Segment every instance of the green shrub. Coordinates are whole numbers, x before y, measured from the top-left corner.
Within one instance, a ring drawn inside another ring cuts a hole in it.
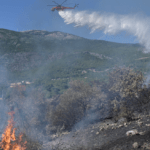
[[[142,93],[146,92],[146,89],[143,89],[144,77],[141,71],[134,71],[134,70],[128,67],[129,68],[122,67],[124,68],[115,68],[109,75],[109,81],[106,87],[107,87],[107,94],[111,101],[112,106],[113,110],[114,118],[118,118],[123,117],[127,118],[127,120],[131,120],[133,116],[133,112],[141,110],[144,103],[149,102],[145,100],[149,97],[146,96],[143,100],[144,93],[143,95]]]
[[[142,72],[138,71],[136,73],[133,69],[129,68],[125,68],[126,67],[122,68],[117,68],[109,74],[109,90],[112,91],[119,92],[119,93],[121,97],[125,97],[130,96],[130,97],[135,96],[137,96],[139,92],[142,88],[143,82],[144,82],[144,78]]]

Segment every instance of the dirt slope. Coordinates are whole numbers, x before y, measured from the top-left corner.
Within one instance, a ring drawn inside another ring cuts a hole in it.
[[[120,122],[114,123],[114,122],[110,120],[106,120],[102,122],[91,125],[90,125],[85,129],[81,129],[73,132],[64,133],[60,135],[55,139],[50,142],[45,143],[44,142],[43,147],[48,150],[53,147],[54,147],[58,150],[59,149],[63,149],[63,150],[67,149],[71,150],[75,149],[90,150],[126,150],[137,149],[137,148],[141,150],[146,149],[150,149],[150,145],[149,147],[150,141],[150,115],[138,115],[135,119],[134,121],[128,122],[123,118],[118,121]],[[129,134],[126,133],[129,131]]]

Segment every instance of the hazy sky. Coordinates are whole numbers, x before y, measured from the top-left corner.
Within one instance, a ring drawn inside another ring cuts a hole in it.
[[[0,28],[3,28],[16,31],[35,30],[59,31],[60,31],[76,35],[90,39],[98,39],[116,42],[123,43],[137,43],[138,41],[135,36],[129,33],[126,33],[126,31],[122,31],[118,33],[115,35],[104,34],[103,30],[95,31],[94,33],[90,33],[90,29],[86,26],[80,27],[74,27],[74,24],[66,24],[57,11],[52,12],[50,5],[49,7],[46,5],[50,4],[48,5],[55,4],[50,0],[25,0],[27,1],[19,0],[1,0],[0,8],[1,16],[0,21],[1,19]],[[120,15],[133,15],[137,14],[140,15],[140,14],[145,16],[146,17],[150,18],[150,0],[66,0],[68,1],[63,4],[63,6],[68,6],[72,7],[76,4],[75,3],[80,5],[73,11],[78,12],[83,11],[87,11],[90,13],[95,12],[100,14],[102,13],[106,13]],[[64,0],[56,0],[56,2],[61,4]]]

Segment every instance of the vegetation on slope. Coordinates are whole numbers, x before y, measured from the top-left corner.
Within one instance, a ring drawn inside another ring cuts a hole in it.
[[[122,66],[127,66],[131,65],[144,73],[150,71],[148,66],[150,57],[149,54],[143,54],[141,45],[135,44],[122,44],[110,42],[99,40],[91,40],[82,38],[72,35],[66,33],[56,32],[40,31],[34,30],[26,32],[17,32],[4,29],[0,29],[0,45],[1,47],[0,52],[1,56],[0,60],[2,68],[6,70],[5,77],[6,75],[8,84],[11,82],[30,81],[34,82],[35,86],[42,86],[46,94],[47,98],[51,97],[58,94],[62,94],[68,87],[68,84],[71,79],[83,79],[88,82],[95,79],[107,80],[107,71],[113,70],[115,65]],[[57,82],[60,82],[64,85],[59,87],[60,84]],[[70,39],[65,37],[71,37]]]
[[[136,71],[131,68],[122,67],[124,68],[116,68],[108,74],[108,82],[103,82],[99,80],[95,80],[90,82],[85,82],[82,80],[73,80],[69,82],[68,89],[61,94],[56,97],[49,99],[45,99],[45,92],[42,91],[41,88],[35,89],[31,86],[27,87],[26,91],[17,88],[10,89],[9,95],[6,99],[7,104],[15,107],[17,120],[21,122],[16,122],[20,125],[20,129],[23,129],[24,133],[32,137],[37,137],[34,135],[33,128],[38,130],[38,138],[42,138],[41,134],[48,136],[50,136],[55,133],[60,133],[66,131],[71,131],[72,129],[80,127],[80,122],[82,122],[82,128],[86,127],[90,124],[95,124],[93,123],[99,122],[108,118],[113,120],[116,122],[121,118],[126,118],[127,121],[131,121],[135,118],[134,113],[136,112],[141,113],[148,113],[150,107],[149,103],[150,91],[149,86],[144,85],[144,77],[141,71]]]
[[[111,118],[116,121],[123,117],[127,119],[127,121],[131,121],[134,117],[134,111],[141,112],[145,112],[149,110],[149,105],[146,105],[150,102],[149,95],[150,97],[149,87],[143,86],[144,79],[141,72],[137,72],[130,68],[115,68],[115,70],[110,73],[108,83],[98,81],[97,79],[89,84],[82,81],[75,80],[70,82],[69,89],[65,92],[59,97],[59,103],[53,105],[49,105],[48,109],[49,111],[47,115],[48,119],[50,123],[49,127],[49,131],[54,132],[54,125],[55,127],[55,131],[62,130],[68,130],[72,129],[74,125],[81,121],[84,118],[85,125],[94,122],[98,122],[102,120],[107,118]],[[94,119],[91,118],[94,113]]]

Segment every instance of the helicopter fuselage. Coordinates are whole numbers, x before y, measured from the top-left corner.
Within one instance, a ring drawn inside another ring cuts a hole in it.
[[[65,9],[75,9],[75,7],[76,7],[80,4],[75,4],[75,6],[73,7],[66,7],[62,6],[63,3],[67,1],[68,0],[66,0],[61,4],[59,4],[54,1],[53,2],[57,5],[46,5],[49,6],[56,6],[52,8],[51,7],[51,11],[55,11],[55,10],[59,11],[63,11]]]
[[[59,6],[55,6],[57,7],[53,7],[51,10],[51,11],[55,11],[55,10],[59,11],[63,11],[65,9],[74,9],[76,7],[69,7]]]

